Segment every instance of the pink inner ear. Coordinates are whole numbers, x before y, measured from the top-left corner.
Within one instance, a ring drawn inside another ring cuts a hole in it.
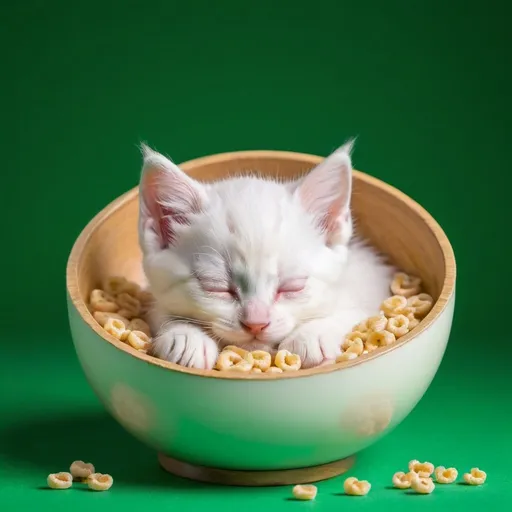
[[[201,201],[198,191],[188,182],[186,176],[180,177],[161,169],[147,170],[142,177],[141,192],[145,208],[141,209],[141,214],[144,214],[142,210],[146,210],[146,215],[153,219],[152,226],[158,236],[161,249],[165,248],[176,243],[176,226],[190,224],[189,214],[199,212]],[[179,194],[177,200],[173,200],[174,196]]]
[[[351,190],[352,167],[349,155],[343,149],[333,153],[307,175],[297,189],[303,207],[315,217],[316,223],[320,230],[325,233],[327,244],[336,239],[349,214],[349,209]]]

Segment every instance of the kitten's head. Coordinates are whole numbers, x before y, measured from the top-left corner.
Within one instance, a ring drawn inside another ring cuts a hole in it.
[[[168,159],[144,146],[144,162],[140,186],[139,238],[144,257],[144,269],[159,309],[170,316],[192,319],[206,328],[225,344],[252,345],[259,343],[272,346],[278,344],[299,324],[310,319],[324,316],[331,311],[352,233],[350,206],[352,171],[350,154],[352,143],[344,145],[301,179],[286,183],[253,177],[240,177],[208,184],[193,180]]]

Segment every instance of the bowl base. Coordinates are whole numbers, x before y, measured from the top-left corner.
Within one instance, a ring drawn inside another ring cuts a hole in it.
[[[193,480],[210,483],[233,486],[272,486],[291,485],[311,483],[332,478],[347,472],[354,465],[355,455],[340,460],[317,466],[303,468],[283,470],[228,470],[195,465],[180,461],[159,453],[158,457],[161,467],[168,472],[177,476]]]

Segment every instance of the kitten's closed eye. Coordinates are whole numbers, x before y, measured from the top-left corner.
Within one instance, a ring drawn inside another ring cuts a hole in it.
[[[219,282],[204,280],[199,279],[199,283],[202,289],[206,292],[212,294],[219,298],[230,299],[237,299],[238,295],[237,291],[232,287],[230,287],[227,283],[223,282]]]
[[[305,287],[307,281],[307,277],[300,277],[298,278],[288,279],[280,284],[278,289],[276,293],[276,298],[278,298],[283,294],[288,297],[293,297],[294,295],[303,291]]]

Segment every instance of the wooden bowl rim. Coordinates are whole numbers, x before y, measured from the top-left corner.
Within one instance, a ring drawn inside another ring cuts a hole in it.
[[[292,378],[304,378],[347,369],[377,358],[401,347],[429,328],[443,312],[450,300],[455,289],[456,273],[456,262],[452,247],[442,228],[426,210],[403,192],[384,182],[360,171],[354,169],[354,176],[359,180],[381,189],[404,203],[420,217],[430,229],[441,248],[444,257],[445,277],[440,296],[429,313],[421,322],[414,331],[405,335],[391,345],[379,348],[354,360],[335,363],[294,372],[285,372],[278,374],[231,372],[223,372],[190,368],[152,357],[137,351],[127,344],[120,341],[105,331],[95,320],[79,293],[78,278],[78,269],[84,249],[93,232],[114,212],[138,196],[138,185],[114,200],[93,217],[82,231],[76,240],[69,255],[66,272],[67,290],[72,303],[84,321],[96,334],[115,347],[136,358],[149,364],[169,370],[196,376],[221,379],[250,380],[257,380],[261,381]],[[296,160],[312,166],[319,164],[325,157],[304,153],[274,150],[248,150],[216,154],[197,158],[179,164],[181,169],[187,172],[195,167],[213,164],[239,158],[244,159],[271,159]]]

